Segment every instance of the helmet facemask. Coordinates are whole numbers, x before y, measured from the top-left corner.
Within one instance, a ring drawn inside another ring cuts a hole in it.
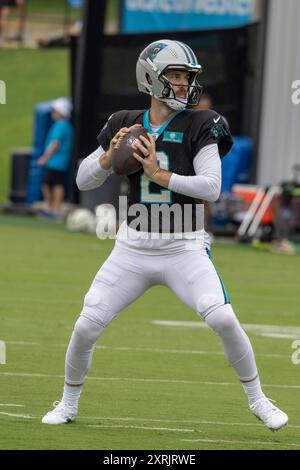
[[[168,70],[172,70],[172,66],[164,70],[158,77],[159,82],[161,82],[163,86],[160,96],[154,95],[157,100],[164,102],[172,109],[177,110],[185,109],[187,107],[194,107],[198,105],[202,93],[203,87],[198,83],[197,78],[198,72],[192,72],[185,68],[180,69],[177,65],[176,70],[185,70],[189,71],[189,77],[187,85],[180,85],[174,84],[166,77],[165,72]],[[178,86],[186,88],[186,97],[184,98],[177,97],[173,87],[175,87]],[[173,70],[176,68],[174,66]]]

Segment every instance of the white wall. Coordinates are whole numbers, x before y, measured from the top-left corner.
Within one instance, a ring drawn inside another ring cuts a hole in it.
[[[258,160],[258,183],[263,185],[276,184],[287,178],[291,177],[293,164],[300,163],[300,104],[296,105],[292,103],[292,83],[296,80],[300,80],[300,0],[270,0],[270,8],[268,22],[265,67],[263,90],[261,133]]]
[[[262,0],[254,0],[253,16],[253,20],[255,21],[259,21],[261,20],[262,12]]]

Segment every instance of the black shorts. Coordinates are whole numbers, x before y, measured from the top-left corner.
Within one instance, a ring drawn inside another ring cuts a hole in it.
[[[47,169],[45,173],[44,178],[43,184],[48,185],[46,186],[53,187],[58,185],[62,185],[64,184],[64,180],[65,172],[56,170],[48,169]]]
[[[3,7],[16,7],[17,5],[16,0],[0,0],[0,8]]]

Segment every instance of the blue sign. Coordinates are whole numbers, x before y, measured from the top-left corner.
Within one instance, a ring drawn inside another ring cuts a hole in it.
[[[230,28],[242,26],[253,22],[253,13],[255,0],[124,0],[124,5],[122,13],[122,32],[129,33],[168,31],[212,29]]]
[[[69,5],[73,8],[78,8],[82,7],[83,3],[83,0],[68,0]]]

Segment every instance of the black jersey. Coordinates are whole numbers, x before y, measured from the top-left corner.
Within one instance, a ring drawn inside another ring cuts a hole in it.
[[[223,117],[213,110],[186,110],[175,113],[157,132],[153,132],[149,124],[149,110],[138,110],[136,111],[119,111],[112,115],[98,136],[98,141],[104,150],[108,149],[111,140],[120,128],[140,124],[147,128],[156,141],[156,151],[159,166],[163,169],[180,175],[189,176],[195,175],[193,160],[200,150],[204,147],[211,144],[218,144],[220,157],[223,158],[229,151],[233,143],[227,122]],[[141,204],[146,208],[148,215],[148,231],[162,232],[162,219],[158,222],[159,229],[155,228],[157,224],[151,218],[151,207],[158,204],[179,205],[182,210],[182,219],[179,223],[171,219],[170,232],[197,231],[196,218],[196,207],[201,201],[169,190],[158,185],[144,175],[143,168],[129,177],[130,188],[128,202],[129,210],[127,221],[130,225],[136,216],[130,213],[130,207],[136,204]],[[184,212],[187,207],[192,211],[192,221],[188,230],[183,224],[184,218]],[[134,229],[145,231],[137,225]],[[158,217],[162,218],[162,212]]]

